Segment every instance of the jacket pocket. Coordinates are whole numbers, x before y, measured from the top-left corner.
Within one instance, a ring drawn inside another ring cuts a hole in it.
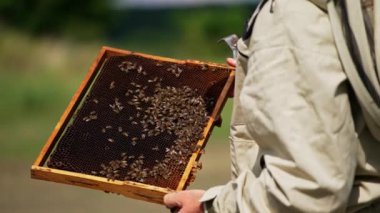
[[[260,162],[259,162],[261,157],[259,148],[256,142],[251,138],[246,130],[246,126],[242,124],[240,125],[232,125],[231,128],[230,144],[232,176],[235,178],[243,171],[248,170],[253,172],[257,177],[261,171]]]

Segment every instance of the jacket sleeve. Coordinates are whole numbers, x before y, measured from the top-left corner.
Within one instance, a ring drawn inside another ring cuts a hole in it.
[[[246,75],[240,97],[247,129],[262,150],[265,166],[259,175],[255,175],[251,170],[240,171],[239,176],[225,185],[208,190],[202,200],[205,204],[205,212],[344,212],[354,179],[359,144],[352,119],[347,88],[347,81],[335,48],[328,19],[325,13],[309,2],[301,0],[277,0],[273,13],[269,12],[269,4],[265,5],[258,17],[249,44],[250,50]]]

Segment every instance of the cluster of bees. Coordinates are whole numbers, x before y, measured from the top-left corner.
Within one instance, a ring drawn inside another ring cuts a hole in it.
[[[127,74],[132,71],[137,71],[138,75],[139,74],[147,75],[147,72],[143,70],[143,68],[142,66],[137,64],[138,63],[134,63],[130,61],[123,61],[122,63],[118,65],[119,69],[123,72],[127,73]]]
[[[156,93],[153,99],[152,104],[148,109],[154,122],[154,131],[159,132],[164,132],[170,135],[174,134],[176,138],[173,145],[168,149],[164,150],[166,151],[165,159],[178,165],[186,165],[188,158],[195,150],[197,141],[203,138],[203,129],[208,119],[205,102],[202,97],[196,95],[196,91],[186,86],[181,88],[169,87],[156,89]]]
[[[129,143],[134,146],[139,143],[143,143],[145,139],[155,137],[159,140],[169,135],[176,139],[167,147],[159,146],[156,144],[150,144],[146,145],[153,151],[163,153],[164,157],[159,160],[155,160],[153,164],[145,165],[145,159],[144,155],[135,156],[122,153],[120,159],[100,164],[98,171],[91,171],[91,174],[105,177],[109,180],[127,180],[145,183],[150,178],[156,179],[161,178],[166,180],[170,178],[173,173],[173,169],[184,169],[190,157],[197,148],[196,143],[203,138],[203,129],[209,118],[206,109],[206,104],[203,98],[193,89],[188,86],[176,87],[162,85],[163,78],[159,77],[146,77],[144,83],[131,81],[124,95],[128,100],[123,102],[118,98],[114,98],[109,107],[116,115],[132,110],[133,112],[127,121],[135,129],[141,130],[138,136],[133,135],[127,129],[120,126],[116,127],[109,125],[105,126],[100,130],[104,134],[111,130],[115,133],[115,130],[124,137],[123,143]],[[121,72],[128,74],[135,72],[140,75],[149,75],[141,65],[128,61],[124,61],[118,65]],[[174,64],[169,66],[166,70],[178,78],[184,70]],[[95,119],[96,113],[93,113],[85,117],[82,120]],[[108,89],[113,90],[117,85],[113,80],[109,85]],[[107,138],[108,143],[114,143],[119,142],[112,138]],[[156,66],[163,66],[163,64],[157,62]],[[92,99],[96,104],[100,102],[96,99]],[[150,92],[146,92],[149,88]]]
[[[96,120],[98,117],[96,111],[91,111],[89,115],[84,117],[83,116],[83,121],[88,122],[93,121],[91,120]]]
[[[183,71],[182,69],[175,64],[173,64],[166,70],[168,71],[172,74],[176,76],[178,79]]]
[[[120,159],[111,161],[106,165],[103,163],[100,165],[101,169],[99,172],[95,171],[91,171],[91,175],[100,175],[105,177],[109,180],[113,180],[120,179],[123,174],[122,180],[130,180],[140,182],[144,182],[146,177],[148,177],[148,168],[143,168],[144,160],[144,155],[140,155],[140,156],[136,158],[132,155],[128,156],[127,153],[122,153]]]
[[[148,73],[144,70],[142,65],[139,65],[130,61],[123,61],[122,63],[118,65],[119,69],[123,72],[128,73],[135,71],[139,74],[143,74],[145,77],[147,74]],[[177,77],[178,79],[183,71],[182,67],[181,69],[177,64],[171,64],[169,68],[168,68],[165,70]],[[158,62],[155,63],[156,67],[160,67],[164,66],[162,63]],[[205,64],[202,64],[202,70],[207,70],[208,68],[209,67]]]
[[[118,98],[115,98],[114,101],[114,103],[110,104],[109,105],[112,110],[116,113],[120,113],[122,109],[123,111],[124,107],[121,103]]]

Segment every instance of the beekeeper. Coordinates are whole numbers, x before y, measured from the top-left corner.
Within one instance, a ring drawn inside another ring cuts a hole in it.
[[[231,126],[231,136],[232,180],[224,185],[206,190],[190,190],[166,195],[164,201],[168,208],[177,208],[181,213],[196,212],[380,212],[380,142],[379,115],[379,74],[376,70],[380,65],[380,28],[380,1],[340,0],[263,0],[250,20],[245,34],[237,43],[238,55],[236,67],[236,76],[233,115]]]

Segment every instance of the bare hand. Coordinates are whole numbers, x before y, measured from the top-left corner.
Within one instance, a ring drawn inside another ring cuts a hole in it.
[[[179,210],[180,213],[203,213],[203,208],[202,204],[199,200],[203,195],[205,191],[203,190],[185,190],[187,191],[176,192],[165,195],[164,199],[164,203],[168,208],[173,209],[175,208]]]
[[[236,60],[232,58],[227,58],[226,60],[228,65],[233,66],[231,67],[236,67]]]

